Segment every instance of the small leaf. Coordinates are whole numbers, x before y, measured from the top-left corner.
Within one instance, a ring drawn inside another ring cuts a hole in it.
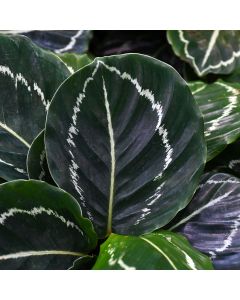
[[[65,54],[60,54],[58,55],[67,66],[71,72],[72,73],[80,69],[86,65],[87,65],[93,61],[93,58],[89,57],[91,56],[87,54],[78,55],[80,54],[70,53],[63,53]]]
[[[104,244],[102,244],[100,254],[93,268],[93,269],[98,270],[104,269],[111,270],[173,270],[184,270],[213,269],[210,259],[192,247],[184,237],[179,234],[166,231],[162,231],[138,237],[111,234],[110,236]]]
[[[206,84],[200,81],[189,83],[189,86],[198,105],[203,115],[205,128],[205,136],[207,143],[208,161],[217,155],[229,144],[240,138],[240,83],[227,83],[219,80],[212,84]]]
[[[10,36],[0,35],[0,104],[1,108],[0,115],[0,176],[6,180],[11,180],[21,178],[27,178],[26,165],[26,158],[28,150],[33,140],[37,135],[45,126],[46,112],[52,97],[58,87],[70,74],[67,68],[61,60],[53,54],[45,51],[33,44],[28,38],[21,36]]]
[[[62,190],[40,181],[30,180],[31,181],[17,180],[0,185],[0,269],[65,269],[70,268],[75,260],[80,257],[84,256],[96,246],[96,236],[90,221],[82,217],[80,208],[74,198]]]
[[[50,174],[46,158],[46,154],[44,140],[44,130],[40,132],[40,133],[35,139],[31,145],[31,146],[28,153],[27,160],[27,170],[29,178],[43,181],[47,182],[51,184],[55,184]]]
[[[40,47],[53,51],[56,53],[74,52],[79,53],[85,53],[88,49],[89,42],[92,36],[92,32],[88,30],[47,30],[43,31],[35,30],[31,30],[27,31],[0,31],[1,33],[10,34],[14,34],[12,35],[19,34],[24,35],[31,39],[32,41]]]
[[[168,40],[172,47],[176,55],[180,56],[184,60],[191,64],[198,76],[203,76],[209,73],[224,74],[229,74],[240,65],[240,31],[236,30],[186,30],[170,30],[167,34]]]
[[[210,256],[216,269],[240,269],[240,184],[239,178],[223,173],[210,173],[205,175],[199,188],[190,204],[179,214],[173,222],[171,228],[181,233],[186,236],[192,245],[200,251]]]

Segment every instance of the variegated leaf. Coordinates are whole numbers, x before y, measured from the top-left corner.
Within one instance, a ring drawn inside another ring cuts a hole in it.
[[[93,61],[93,59],[90,55],[86,54],[78,55],[80,54],[72,53],[63,53],[65,54],[60,54],[58,55],[67,66],[71,73],[73,73]]]
[[[90,221],[82,217],[80,207],[74,198],[62,190],[40,181],[28,180],[17,180],[0,185],[0,269],[65,269],[73,267],[75,260],[82,257],[86,257],[86,254],[96,246],[96,235]]]
[[[101,245],[101,248],[99,256],[93,268],[93,269],[98,270],[106,269],[109,270],[188,270],[213,269],[211,261],[208,257],[192,247],[187,240],[187,239],[180,235],[169,231],[161,231],[157,233],[153,233],[138,237],[130,236],[126,236],[111,234],[105,243]]]
[[[9,180],[20,178],[27,178],[26,167],[26,156],[31,143],[38,133],[44,128],[45,124],[46,113],[52,96],[62,81],[67,78],[70,74],[67,68],[58,57],[41,49],[31,42],[28,38],[21,36],[10,36],[0,35],[0,104],[1,108],[0,113],[0,177]]]
[[[210,160],[217,155],[229,144],[240,138],[240,83],[227,83],[219,80],[211,84],[206,84],[202,82],[193,82],[188,84],[196,101],[203,115],[205,128],[205,136],[207,144],[208,160]]]
[[[44,140],[44,130],[39,133],[39,134],[34,140],[28,152],[27,159],[27,170],[29,178],[43,181],[47,182],[51,184],[55,184],[51,176],[49,171],[47,162],[46,155]]]
[[[88,30],[49,30],[41,31],[37,30],[19,31],[13,31],[0,31],[0,33],[4,33],[6,34],[13,35],[20,34],[28,37],[36,44],[40,47],[53,51],[56,53],[74,52],[79,53],[85,53],[88,49],[89,42],[92,37],[92,32]]]
[[[216,269],[240,269],[240,183],[240,179],[225,173],[210,173],[205,175],[199,188],[190,204],[178,215],[171,226],[171,230],[176,230],[186,236],[192,245],[200,251],[210,256]]]
[[[240,65],[240,31],[236,30],[186,30],[170,30],[167,34],[169,43],[171,44],[176,55],[191,64],[198,76],[203,76],[209,73],[224,74],[229,74]]]
[[[152,231],[163,226],[171,220],[179,210],[186,206],[197,186],[206,158],[206,150],[203,135],[203,120],[186,83],[173,68],[155,59],[143,55],[128,54],[95,59],[93,63],[79,70],[63,83],[55,95],[49,109],[45,137],[47,158],[51,175],[57,184],[75,196],[83,210],[83,214],[92,220],[100,237],[104,237],[112,232],[123,234],[141,234]]]

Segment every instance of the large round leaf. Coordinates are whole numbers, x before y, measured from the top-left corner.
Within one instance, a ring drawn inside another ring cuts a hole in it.
[[[199,31],[191,30],[170,30],[168,33],[168,40],[172,46],[175,54],[191,64],[198,76],[203,76],[209,73],[224,74],[230,74],[240,63],[240,31],[226,30],[197,30]]]
[[[240,269],[240,186],[240,182],[239,178],[223,173],[210,173],[205,175],[199,189],[190,203],[180,214],[171,229],[176,230],[185,235],[193,246],[211,257],[213,261],[215,268],[220,269]]]
[[[1,31],[1,33],[10,34],[14,34],[12,35],[19,34],[24,35],[28,37],[35,43],[39,46],[48,49],[57,53],[74,52],[81,53],[85,53],[88,49],[88,45],[90,40],[92,36],[92,32],[88,30],[47,30],[43,31],[35,30],[29,30],[27,31]]]
[[[40,132],[40,133],[34,140],[29,150],[27,158],[27,170],[29,178],[44,181],[53,184],[54,182],[50,174],[47,163],[44,139],[44,130]]]
[[[229,144],[235,141],[240,135],[240,83],[226,83],[221,80],[219,80],[209,85],[199,81],[189,83],[190,88],[199,107],[203,115],[205,130],[205,136],[207,143],[207,160],[210,160],[217,155]]]
[[[70,73],[65,65],[58,57],[39,48],[27,38],[22,36],[9,36],[0,35],[0,104],[1,108],[0,115],[0,177],[9,180],[20,178],[27,178],[26,169],[26,156],[31,143],[38,133],[44,128],[47,108],[54,93],[62,81],[68,77]]]
[[[189,202],[196,187],[206,159],[206,150],[203,135],[203,122],[188,86],[175,70],[160,61],[143,55],[129,54],[95,59],[93,63],[79,70],[63,83],[51,102],[47,119],[45,140],[48,164],[52,177],[58,185],[71,193],[79,202],[85,215],[92,220],[99,235],[103,237],[112,232],[124,234],[140,234],[152,231],[166,224]]]
[[[76,259],[83,257],[96,246],[96,236],[90,221],[82,217],[80,207],[73,197],[62,190],[43,182],[31,180],[31,181],[18,180],[0,185],[0,269],[63,269],[70,268]]]
[[[169,270],[182,270],[213,269],[210,259],[192,247],[184,237],[179,234],[166,231],[161,231],[158,233],[153,233],[138,237],[117,235],[112,233],[105,243],[101,245],[101,250],[98,258],[93,268],[96,270],[102,269],[113,270]]]

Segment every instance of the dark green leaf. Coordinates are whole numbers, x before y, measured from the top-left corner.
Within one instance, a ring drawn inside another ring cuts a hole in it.
[[[192,245],[200,251],[210,256],[216,269],[240,269],[240,184],[239,178],[223,173],[210,173],[205,175],[199,188],[193,199],[190,203],[177,217],[174,224],[171,228],[178,231],[186,236]]]
[[[31,145],[31,146],[28,153],[27,160],[27,167],[28,175],[30,179],[35,179],[47,182],[51,184],[55,184],[50,174],[46,158],[46,154],[44,140],[44,130],[40,132],[40,133],[35,139]]]
[[[240,65],[240,31],[236,30],[170,30],[168,33],[168,42],[171,44],[176,55],[191,64],[198,76],[203,76],[209,73],[224,74],[229,74]]]
[[[138,237],[111,234],[110,236],[104,244],[102,244],[100,254],[93,268],[93,269],[98,270],[104,269],[111,270],[172,270],[182,270],[213,269],[210,259],[192,247],[184,237],[178,234],[167,231],[162,231]]]
[[[27,31],[3,31],[0,33],[15,34],[19,34],[24,35],[28,37],[35,43],[39,46],[49,50],[55,51],[53,52],[57,53],[72,52],[81,53],[85,53],[88,49],[89,42],[92,36],[92,32],[88,30],[47,30],[43,31],[35,30],[31,30]]]
[[[57,88],[63,80],[67,78],[70,73],[61,60],[53,54],[46,52],[35,45],[27,38],[22,36],[9,36],[0,35],[0,104],[1,108],[0,115],[0,177],[9,180],[20,178],[27,178],[26,169],[26,156],[31,143],[38,133],[44,128],[45,124],[46,113],[51,99]]]
[[[95,59],[93,63],[79,70],[63,83],[51,102],[47,119],[45,140],[48,164],[52,177],[58,185],[72,194],[79,202],[83,210],[83,214],[92,220],[100,237],[104,237],[112,232],[123,234],[141,234],[153,231],[169,222],[190,200],[197,186],[206,158],[206,149],[203,134],[203,122],[196,104],[186,83],[173,68],[155,59],[140,54],[128,54]]]
[[[96,236],[90,221],[82,217],[80,208],[78,204],[72,196],[60,189],[52,186],[40,181],[30,180],[31,181],[17,180],[0,185],[0,269],[63,269],[70,268],[75,260],[80,257],[84,256],[96,246]]]
[[[206,84],[202,82],[195,82],[189,83],[190,88],[197,103],[203,115],[205,128],[205,136],[207,143],[208,160],[210,160],[221,152],[226,146],[239,138],[240,134],[240,84],[236,83],[227,83],[219,80],[212,84]]]

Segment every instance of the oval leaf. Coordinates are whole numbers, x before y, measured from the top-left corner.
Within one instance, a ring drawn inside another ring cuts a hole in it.
[[[27,158],[27,169],[29,178],[43,181],[47,182],[51,184],[55,184],[50,174],[48,167],[46,156],[45,146],[44,139],[44,130],[40,132],[40,133],[35,139],[32,144],[29,150]]]
[[[185,235],[193,246],[211,257],[214,265],[216,269],[240,269],[240,184],[240,180],[233,176],[222,173],[210,173],[205,175],[201,185],[190,204],[179,215],[171,228]]]
[[[63,269],[70,268],[76,259],[85,255],[96,246],[96,236],[90,221],[82,217],[80,208],[78,204],[72,196],[62,190],[43,182],[31,180],[31,181],[18,180],[0,185],[0,269]]]
[[[113,270],[150,270],[184,270],[213,269],[210,259],[192,247],[184,237],[179,234],[166,231],[161,231],[159,232],[137,237],[112,234],[110,236],[104,244],[102,244],[100,254],[93,268],[96,270],[102,269]]]
[[[16,36],[8,37],[0,34],[0,104],[1,108],[0,119],[0,177],[9,180],[20,178],[27,178],[26,169],[26,156],[31,143],[38,133],[44,128],[45,124],[46,113],[52,96],[62,81],[67,78],[70,73],[67,68],[58,57],[39,48],[31,42],[28,38],[21,36]]]
[[[202,82],[193,82],[188,84],[203,115],[205,130],[205,137],[207,144],[207,160],[210,160],[221,152],[226,146],[239,138],[240,134],[240,83],[226,83],[220,80],[219,80],[212,84],[206,84]]]
[[[224,74],[229,74],[240,65],[240,31],[228,30],[170,30],[167,34],[169,43],[171,44],[175,54],[179,56],[184,60],[191,64],[198,76],[203,76],[209,73]]]
[[[203,125],[201,117],[190,91],[186,84],[176,71],[167,65],[155,59],[143,55],[129,54],[95,59],[93,63],[73,74],[59,89],[52,101],[47,119],[45,140],[48,164],[52,177],[58,185],[71,193],[79,202],[85,215],[92,220],[99,235],[103,237],[112,232],[123,234],[140,234],[152,231],[168,223],[189,201],[195,189],[204,165],[206,152],[203,136]]]

